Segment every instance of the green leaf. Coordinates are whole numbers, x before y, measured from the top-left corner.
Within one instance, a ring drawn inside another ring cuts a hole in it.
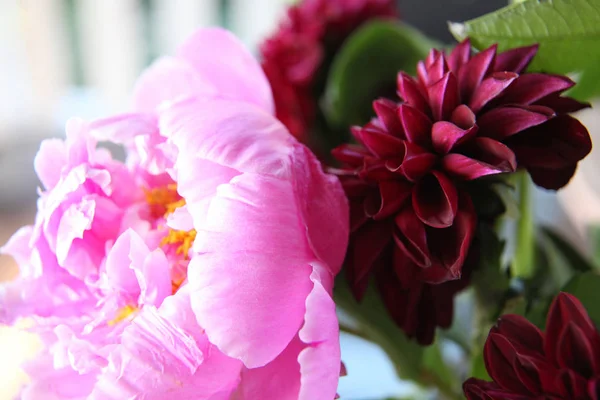
[[[471,368],[470,372],[469,377],[473,377],[479,379],[490,381],[492,380],[487,371],[485,365],[483,354],[483,349],[478,353],[474,356],[471,361]]]
[[[401,70],[414,75],[417,62],[425,57],[432,47],[437,47],[437,43],[433,42],[415,29],[403,24],[391,22],[375,21],[364,26],[349,37],[334,59],[328,76],[323,99],[321,104],[325,115],[331,125],[347,127],[356,124],[364,124],[374,115],[371,103],[379,97],[387,95],[395,96],[397,73]]]
[[[396,369],[398,376],[405,379],[419,380],[422,372],[422,362],[424,349],[416,341],[408,339],[404,333],[400,330],[389,316],[374,287],[370,286],[360,304],[355,300],[344,277],[340,276],[336,281],[334,292],[334,299],[337,306],[351,317],[357,326],[356,330],[360,332],[360,336],[377,344],[383,349],[390,358]]]
[[[453,370],[449,367],[443,359],[439,343],[439,339],[435,343],[425,349],[423,359],[423,367],[425,374],[434,377],[431,382],[435,382],[437,386],[443,386],[446,392],[458,392],[460,388],[460,381]]]
[[[600,270],[600,226],[594,225],[589,228],[589,234],[590,240],[592,244],[592,255],[594,263],[594,267],[598,270]]]
[[[511,272],[513,277],[527,278],[533,275],[535,268],[535,254],[534,219],[531,194],[532,188],[532,183],[528,174],[524,170],[513,175],[518,192],[520,209],[520,217],[517,222],[515,254],[511,264]]]
[[[587,272],[585,273],[577,274],[563,287],[563,291],[574,295],[582,302],[590,317],[595,322],[596,326],[600,326],[600,275],[593,272]]]
[[[541,230],[541,236],[549,241],[556,251],[560,253],[560,257],[567,263],[572,270],[580,272],[587,272],[595,269],[595,266],[566,240],[557,233],[547,227],[543,227]]]
[[[569,94],[581,100],[600,94],[600,22],[600,0],[528,0],[513,4],[478,18],[462,23],[451,23],[448,28],[459,42],[469,36],[474,47],[480,50],[486,48],[495,43],[499,44],[499,51],[537,43],[541,44],[539,50],[528,70],[560,74],[569,74],[580,82]]]

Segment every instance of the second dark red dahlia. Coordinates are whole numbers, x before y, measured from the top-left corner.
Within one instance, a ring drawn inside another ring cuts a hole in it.
[[[460,278],[475,232],[477,216],[465,183],[485,176],[513,172],[520,168],[526,168],[535,183],[547,189],[559,189],[567,183],[574,173],[578,162],[591,151],[591,142],[587,129],[577,120],[567,114],[587,106],[561,94],[575,83],[563,76],[523,72],[536,53],[537,45],[497,53],[495,45],[474,55],[467,39],[448,54],[434,49],[417,67],[418,77],[414,78],[402,73],[398,74],[398,102],[385,99],[374,101],[375,118],[365,126],[351,129],[358,144],[347,144],[334,149],[333,155],[344,166],[337,170],[351,203],[351,244],[347,255],[346,270],[357,298],[362,297],[372,271],[391,270],[400,287],[409,290],[426,285],[436,285]],[[387,306],[393,314],[399,305],[387,300]],[[418,304],[401,305],[418,309]]]

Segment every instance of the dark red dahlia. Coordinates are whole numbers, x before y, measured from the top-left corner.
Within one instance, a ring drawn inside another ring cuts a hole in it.
[[[527,169],[536,183],[544,188],[557,189],[565,185],[573,174],[578,163],[591,149],[590,138],[585,126],[567,114],[587,106],[561,94],[575,83],[564,76],[523,72],[535,54],[538,46],[518,48],[496,55],[496,45],[473,56],[468,39],[459,45],[448,55],[433,49],[426,60],[418,64],[418,79],[402,73],[398,74],[398,93],[402,101],[378,100],[373,103],[377,117],[363,127],[355,127],[351,130],[359,144],[346,144],[334,149],[333,156],[345,166],[337,170],[351,203],[351,241],[346,261],[346,270],[356,296],[360,298],[367,284],[371,271],[381,268],[392,269],[405,289],[424,283],[436,284],[460,278],[461,270],[473,237],[477,218],[466,183],[487,175],[514,172],[518,167]],[[393,257],[381,256],[392,251]]]
[[[463,386],[465,394],[469,400],[490,400],[501,399],[520,400],[533,399],[596,400],[600,399],[600,335],[584,308],[577,298],[569,294],[560,293],[551,305],[547,318],[545,333],[519,315],[506,315],[500,318],[496,326],[491,329],[484,348],[484,356],[486,368],[493,382],[488,382],[473,378],[466,381]]]
[[[272,86],[277,116],[288,128],[292,134],[302,141],[308,141],[307,132],[317,116],[317,102],[323,90],[324,80],[329,66],[330,56],[338,49],[349,34],[366,21],[376,18],[396,17],[397,13],[394,0],[304,0],[288,9],[287,15],[276,33],[265,41],[261,47],[263,62],[263,68]]]

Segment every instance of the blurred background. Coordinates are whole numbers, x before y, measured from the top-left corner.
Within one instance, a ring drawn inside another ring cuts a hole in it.
[[[0,169],[0,246],[19,226],[33,222],[38,182],[33,170],[33,158],[42,139],[62,136],[66,120],[72,116],[95,118],[126,110],[135,79],[142,69],[160,54],[170,54],[183,39],[198,27],[219,25],[230,29],[254,51],[265,36],[272,32],[290,0],[0,0]],[[600,165],[600,153],[596,150],[581,164],[579,172],[569,186],[557,195],[537,190],[536,195],[536,212],[538,220],[559,229],[583,251],[588,251],[588,225],[600,222],[600,182],[594,174]],[[391,365],[377,348],[357,338],[343,336],[343,357],[350,375],[341,380],[339,393],[346,399],[380,399],[388,396],[401,397],[412,389],[395,379]],[[404,20],[439,40],[449,43],[453,40],[447,30],[447,21],[464,21],[504,6],[505,0],[400,0],[399,5]],[[36,352],[36,339],[11,327],[0,327],[0,399],[11,399],[26,378],[16,365]],[[586,110],[579,115],[595,140],[600,133],[600,114],[594,110]],[[10,257],[0,255],[0,281],[11,279],[19,272]]]

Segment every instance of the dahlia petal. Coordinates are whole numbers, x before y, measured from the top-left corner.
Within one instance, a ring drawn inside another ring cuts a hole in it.
[[[480,128],[480,135],[492,138],[500,141],[533,126],[540,125],[556,115],[554,111],[550,108],[541,106],[503,106],[488,111],[477,119],[477,123]]]
[[[395,216],[395,223],[401,234],[394,236],[396,243],[404,252],[409,257],[419,266],[424,267],[429,267],[431,263],[429,251],[427,243],[427,235],[424,224],[417,216],[411,207],[407,207]]]
[[[505,71],[512,72],[519,74],[525,70],[537,52],[539,47],[538,43],[533,45],[515,48],[505,51],[496,55],[496,59],[494,65],[494,71],[501,72]]]
[[[441,229],[427,229],[429,251],[433,257],[445,267],[448,271],[449,279],[456,279],[460,277],[463,266],[467,258],[476,227],[477,217],[470,197],[462,193],[459,195],[458,208],[454,221],[450,227]]]
[[[296,201],[300,209],[303,219],[306,238],[311,249],[316,257],[326,263],[334,275],[340,271],[346,252],[349,233],[348,212],[348,203],[341,185],[337,177],[323,172],[321,162],[304,146],[298,144],[294,146],[292,163],[295,173],[293,182]]]
[[[549,190],[557,190],[567,185],[576,172],[577,165],[576,163],[562,168],[556,169],[537,168],[533,167],[528,168],[528,171],[533,181],[536,185]]]
[[[496,56],[497,45],[494,45],[474,55],[460,70],[458,77],[458,81],[460,84],[460,95],[464,103],[472,99],[472,95],[492,67]]]
[[[298,330],[304,317],[305,300],[311,289],[309,262],[315,257],[309,249],[306,241],[304,228],[299,226],[298,212],[291,182],[272,177],[246,174],[232,179],[230,184],[219,188],[211,204],[205,224],[196,236],[195,248],[199,253],[191,261],[188,267],[188,281],[192,288],[191,301],[199,323],[206,331],[212,343],[229,356],[240,359],[247,366],[251,368],[262,366],[273,360],[290,342]],[[270,243],[267,249],[264,243]]]
[[[370,216],[375,220],[383,220],[396,213],[400,208],[404,202],[411,194],[412,185],[407,182],[399,180],[393,181],[384,181],[379,183],[380,201],[380,206],[375,213],[370,213]]]
[[[589,394],[591,400],[599,400],[600,398],[600,378],[595,378],[597,379],[590,380],[588,386],[588,396]]]
[[[572,370],[586,378],[592,378],[597,368],[594,351],[590,342],[581,329],[574,322],[570,322],[563,328],[558,342],[553,345],[558,349],[557,356],[558,365],[563,368]]]
[[[388,99],[383,98],[373,101],[373,107],[376,113],[379,118],[383,123],[388,132],[397,137],[403,139],[404,137],[402,126],[398,120],[396,111],[398,107],[397,103],[394,102]]]
[[[536,101],[534,104],[542,106],[551,108],[558,114],[567,113],[571,113],[582,110],[582,109],[592,107],[589,103],[580,102],[574,99],[569,97],[563,96],[559,93],[552,93]]]
[[[347,259],[346,272],[355,295],[359,300],[364,294],[364,285],[374,265],[391,242],[392,238],[392,225],[387,221],[369,221],[353,233],[348,250]]]
[[[427,88],[428,95],[434,121],[445,120],[449,119],[453,110],[460,104],[460,100],[458,88],[458,82],[453,73],[448,72],[438,81]]]
[[[450,121],[459,127],[465,129],[471,128],[475,125],[476,121],[476,117],[472,110],[466,105],[462,104],[457,107],[452,113]]]
[[[550,307],[547,317],[545,335],[545,353],[549,360],[558,363],[558,345],[564,328],[571,322],[575,324],[582,332],[589,342],[593,342],[597,341],[597,333],[594,325],[580,301],[572,295],[567,293],[561,292],[555,298]]]
[[[55,139],[47,139],[42,141],[40,148],[34,159],[34,167],[37,175],[46,190],[49,190],[55,187],[60,180],[62,167],[67,165],[67,151],[65,143],[63,140]]]
[[[230,32],[221,28],[205,28],[198,30],[188,38],[178,50],[177,55],[189,63],[194,69],[202,82],[208,82],[215,87],[219,97],[251,103],[268,113],[273,115],[274,109],[271,87],[260,65],[243,43]]]
[[[441,161],[445,171],[454,176],[467,180],[472,180],[483,176],[507,172],[511,172],[515,171],[517,165],[514,153],[505,145],[492,139],[480,137],[475,139],[473,148],[474,158],[464,155],[455,153],[446,155]]]
[[[525,318],[519,315],[509,314],[502,316],[491,330],[491,332],[497,333],[507,338],[513,345],[518,346],[517,351],[521,347],[525,349],[543,354],[544,338],[542,332],[534,325]]]
[[[509,72],[495,72],[481,82],[473,92],[469,102],[469,106],[474,113],[478,113],[486,104],[500,95],[504,91],[518,78],[517,74]]]
[[[514,362],[514,369],[521,384],[525,386],[529,392],[538,394],[542,393],[542,379],[540,376],[540,362],[534,358],[517,353]]]
[[[415,213],[424,224],[436,228],[445,228],[451,226],[457,211],[458,205],[458,195],[457,190],[453,183],[445,174],[435,170],[417,183],[412,193],[412,203]]]
[[[417,145],[409,142],[405,142],[405,151],[402,159],[393,159],[385,161],[385,166],[387,170],[397,173],[412,182],[416,182],[430,171],[437,162],[438,158],[435,154],[431,153]]]
[[[426,100],[419,86],[412,77],[403,72],[400,72],[397,77],[398,95],[403,99],[405,103],[419,110],[424,110],[427,114],[429,111],[429,105]]]
[[[557,392],[556,395],[562,398],[572,399],[587,398],[588,381],[571,370],[566,369],[561,371],[555,379],[555,383],[552,391]]]
[[[298,399],[310,400],[322,397],[328,399],[335,397],[339,379],[341,358],[339,339],[339,327],[336,313],[335,304],[330,294],[332,289],[331,287],[326,288],[321,282],[316,271],[310,275],[314,286],[306,301],[306,311],[305,322],[299,333],[299,338],[309,346],[302,350],[298,356],[301,374],[301,384]]]
[[[374,155],[379,158],[389,158],[403,153],[404,149],[403,140],[384,132],[374,129],[364,128],[357,131],[357,136],[361,143]]]
[[[434,123],[431,132],[432,141],[434,149],[439,153],[446,154],[452,150],[455,147],[475,136],[478,130],[477,124],[467,129],[463,129],[450,122],[444,121],[439,121]]]
[[[470,40],[467,38],[460,43],[453,49],[448,58],[448,63],[450,70],[456,75],[458,74],[460,69],[469,61],[471,51],[471,47]]]
[[[565,76],[537,73],[528,73],[519,76],[507,90],[503,94],[500,100],[502,104],[522,104],[526,105],[531,104],[549,95],[562,92],[576,84],[573,81]]]
[[[506,140],[505,144],[513,150],[517,157],[518,164],[526,168],[561,169],[565,167],[570,167],[582,159],[591,151],[592,145],[588,131],[579,121],[568,115],[560,115],[540,125],[531,128]]]
[[[398,117],[402,124],[404,133],[408,141],[423,146],[427,146],[431,143],[430,135],[432,124],[431,120],[422,112],[417,108],[404,104],[403,104],[398,107]]]
[[[422,79],[426,86],[428,86],[440,80],[449,70],[444,54],[436,49],[432,49],[430,53],[426,62],[426,72],[425,79]]]
[[[172,57],[162,57],[145,70],[137,80],[133,96],[133,102],[135,110],[145,112],[154,112],[161,104],[174,102],[179,100],[198,95],[209,97],[213,97],[217,96],[217,90],[210,80],[204,80],[200,78],[194,68],[183,60]]]
[[[523,394],[529,394],[528,390],[519,379],[513,366],[517,355],[515,348],[512,345],[504,336],[494,333],[490,333],[484,347],[484,357],[486,368],[492,379],[503,388],[509,389],[511,391]]]
[[[394,246],[393,251],[393,269],[398,280],[403,289],[409,289],[413,286],[417,280],[419,273],[423,269],[414,263],[411,258],[407,256],[405,251],[398,246]],[[400,240],[400,238],[396,238],[395,240]],[[430,267],[426,269],[432,268]]]
[[[358,167],[362,165],[364,157],[370,155],[370,152],[366,150],[363,146],[359,145],[351,144],[342,144],[331,151],[332,156],[337,160],[352,167]]]
[[[195,157],[208,160],[241,172],[250,172],[284,176],[289,173],[289,166],[285,161],[285,155],[290,153],[291,144],[295,142],[283,125],[272,116],[250,104],[216,99],[208,101],[189,101],[169,108],[160,114],[160,122],[161,132],[172,139],[179,151],[179,158],[190,160]]]

